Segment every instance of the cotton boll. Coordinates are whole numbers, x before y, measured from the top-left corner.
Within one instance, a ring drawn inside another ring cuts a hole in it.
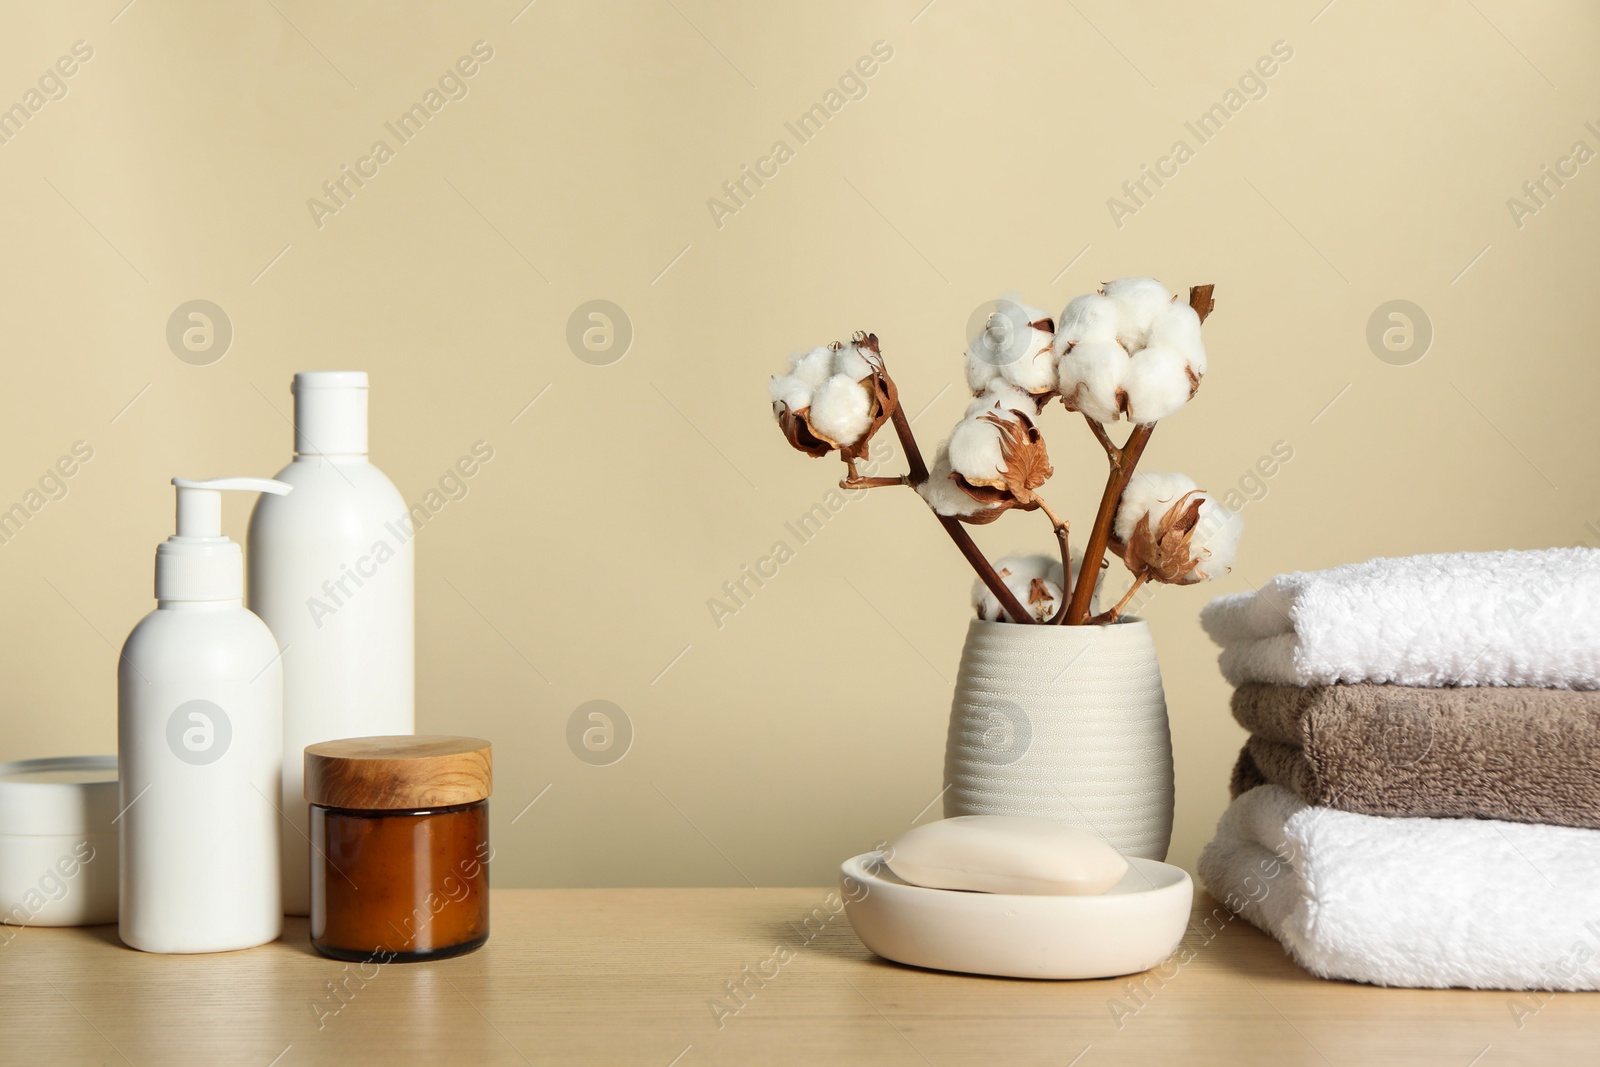
[[[940,447],[931,466],[929,478],[915,488],[917,492],[937,515],[967,519],[990,509],[975,500],[958,486],[951,478],[952,469],[947,444]]]
[[[1201,335],[1201,323],[1198,315],[1189,304],[1173,301],[1157,315],[1151,326],[1148,343],[1149,347],[1161,346],[1175,349],[1184,355],[1196,378],[1203,377],[1207,367],[1206,354]]]
[[[1213,579],[1229,572],[1235,559],[1244,524],[1242,515],[1224,507],[1208,494],[1201,494],[1202,501],[1197,522],[1190,541],[1190,550],[1202,560],[1192,573],[1195,581]]]
[[[1037,403],[1032,396],[1004,382],[996,382],[970,403],[964,416],[952,432],[948,447],[953,470],[974,484],[988,484],[997,483],[1006,467],[1003,448],[1003,431],[992,419],[1016,423],[1020,413],[1028,415],[1037,414]]]
[[[1030,583],[1024,595],[1019,598],[1038,622],[1047,622],[1054,617],[1066,598],[1059,583],[1048,579],[1036,579]]]
[[[1045,309],[1026,303],[1017,293],[1006,293],[999,302],[1000,312],[1015,319],[1023,325],[1031,326],[1035,323],[1052,323],[1051,317]],[[1035,332],[1049,332],[1041,329]]]
[[[991,382],[967,407],[965,418],[976,418],[985,413],[993,413],[1007,418],[1007,412],[1018,411],[1031,415],[1038,413],[1038,403],[1032,395],[1004,381]]]
[[[974,345],[967,348],[965,355],[965,363],[966,379],[970,388],[974,394],[982,393],[991,383],[1003,381],[999,367],[988,359],[981,347]]]
[[[1110,341],[1116,338],[1119,316],[1118,307],[1112,300],[1099,293],[1088,293],[1075,298],[1065,306],[1058,320],[1051,351],[1059,358],[1072,347],[1080,343],[1091,341]]]
[[[871,398],[866,388],[847,374],[836,374],[828,379],[814,392],[807,421],[813,432],[840,446],[849,446],[859,439],[871,424]]]
[[[1044,310],[1025,304],[1012,294],[998,300],[980,329],[969,339],[965,352],[966,376],[973,393],[980,392],[996,379],[1003,378],[1032,394],[1043,395],[1053,392],[1055,380],[1054,362],[1048,355],[1052,338],[1050,318]]]
[[[984,323],[967,341],[964,356],[967,381],[975,393],[980,392],[991,382],[1002,378],[1001,366],[1011,355],[1007,347],[1010,341],[1009,322],[1003,318],[997,321],[996,314],[991,314]]]
[[[1047,577],[1030,577],[1029,581],[1019,583],[1009,576],[1002,580],[1036,622],[1050,622],[1066,599],[1061,591],[1061,582],[1055,582]],[[984,605],[979,606],[979,619],[1000,620],[1000,601],[984,584]],[[992,614],[982,614],[983,608],[989,608]]]
[[[1058,557],[1046,555],[1004,556],[993,563],[1006,586],[1039,622],[1048,622],[1057,614],[1071,594],[1063,580],[1063,568]],[[978,617],[988,621],[1011,621],[1003,613],[998,600],[980,578],[972,586],[972,601]],[[1082,569],[1082,554],[1075,551],[1072,555],[1072,576],[1075,583]],[[1095,599],[1091,600],[1090,614],[1098,613],[1099,576],[1097,576]]]
[[[973,483],[997,482],[1005,468],[1000,428],[980,417],[969,417],[960,421],[952,432],[948,447],[951,469]]]
[[[1116,279],[1101,286],[1100,292],[1109,299],[1117,303],[1121,311],[1134,311],[1138,317],[1153,320],[1156,314],[1173,299],[1173,294],[1156,279],[1145,277]]]
[[[782,404],[792,411],[799,411],[808,407],[812,400],[813,389],[809,384],[794,377],[783,375],[773,375],[769,382],[769,393],[775,405]]]
[[[1032,555],[1003,557],[993,562],[995,569],[1002,581],[1024,607],[1039,621],[1049,620],[1061,603],[1060,565],[1049,556]],[[1001,607],[999,601],[981,579],[975,579],[972,589],[973,605],[978,617],[988,621],[1011,621]],[[1033,584],[1036,579],[1042,582],[1042,591],[1051,599],[1034,603]]]
[[[851,381],[860,382],[872,373],[873,365],[866,357],[858,346],[853,344],[839,348],[833,353],[832,364],[832,375],[846,375]]]
[[[1010,621],[1009,617],[1005,615],[998,599],[981,579],[975,579],[972,592],[973,606],[978,619],[991,622]],[[1007,580],[1007,587],[1012,589],[1013,596],[1018,592]]]
[[[1004,556],[995,561],[996,571],[1010,571],[1009,581],[1020,581],[1024,587],[1034,578],[1048,578],[1052,576],[1052,568],[1055,568],[1055,578],[1059,580],[1059,560],[1053,556],[1042,554]]]
[[[1196,490],[1196,484],[1187,476],[1180,473],[1148,472],[1136,472],[1125,487],[1115,519],[1113,530],[1118,540],[1126,542],[1130,539],[1140,519],[1149,514],[1151,526],[1156,525],[1169,508],[1185,495]]]
[[[1212,495],[1194,490],[1192,482],[1180,475],[1157,475],[1138,485],[1130,485],[1131,497],[1125,495],[1115,522],[1119,531],[1129,531],[1119,550],[1123,561],[1138,580],[1185,585],[1198,583],[1227,573],[1232,564],[1242,530],[1242,517],[1218,504]]]
[[[1124,382],[1124,388],[1127,394],[1129,419],[1136,423],[1152,423],[1172,415],[1184,407],[1193,394],[1193,383],[1186,357],[1177,349],[1153,343],[1131,357]]]
[[[1126,351],[1115,340],[1087,340],[1077,344],[1061,358],[1058,369],[1059,390],[1068,409],[1082,412],[1102,423],[1116,422],[1120,415],[1119,393],[1128,370],[1129,358]]]
[[[1053,332],[1045,327],[1052,325],[1049,315],[1042,309],[1024,303],[1014,295],[1008,294],[999,301],[997,310],[991,315],[985,332],[989,336],[988,349],[999,364],[1000,371],[1005,380],[1030,394],[1041,395],[1054,392],[1056,384],[1055,363],[1052,352]]]
[[[1101,292],[1118,307],[1117,339],[1131,352],[1145,346],[1152,326],[1158,315],[1172,303],[1173,296],[1160,282],[1150,278],[1129,278],[1106,283]]]
[[[1051,345],[1051,335],[1041,330],[1029,329],[1024,354],[1014,361],[1001,367],[1001,373],[1005,380],[1032,395],[1046,396],[1057,391],[1056,361]]]
[[[833,374],[834,360],[834,350],[829,346],[821,346],[804,353],[796,353],[791,356],[790,375],[809,385],[814,389],[819,387]]]

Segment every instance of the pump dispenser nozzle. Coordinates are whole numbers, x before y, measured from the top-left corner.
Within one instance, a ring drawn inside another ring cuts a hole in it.
[[[284,495],[294,488],[286,482],[256,478],[224,478],[205,480],[171,479],[177,490],[175,534],[156,548],[155,591],[158,602],[225,601],[243,599],[243,560],[239,545],[223,536],[221,528],[221,491],[233,490],[263,492]]]
[[[171,483],[179,490],[177,494],[176,537],[221,538],[221,491],[230,490],[265,492],[285,496],[293,487],[287,483],[270,479],[237,477],[205,480],[173,478]]]

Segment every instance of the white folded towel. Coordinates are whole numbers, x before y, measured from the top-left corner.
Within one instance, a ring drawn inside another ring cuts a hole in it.
[[[1223,649],[1219,665],[1230,683],[1262,682],[1298,686],[1367,682],[1426,687],[1489,685],[1582,689],[1600,689],[1600,549],[1576,547],[1543,550],[1447,554],[1378,559],[1315,572],[1298,572],[1273,578],[1260,591],[1217,597],[1202,610],[1202,627]]]
[[[1404,987],[1581,990],[1600,989],[1600,921],[1595,886],[1600,883],[1600,831],[1474,819],[1383,818],[1309,806],[1287,790],[1266,784],[1244,793],[1229,806],[1199,861],[1199,875],[1212,895],[1284,944],[1298,964],[1317,976]]]

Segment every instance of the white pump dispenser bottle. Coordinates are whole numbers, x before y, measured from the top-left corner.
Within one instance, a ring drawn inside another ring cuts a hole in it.
[[[275,476],[296,487],[291,497],[260,497],[248,528],[249,606],[268,624],[283,650],[284,702],[282,808],[286,821],[282,842],[282,897],[286,915],[310,914],[309,811],[303,792],[303,750],[309,744],[346,737],[414,734],[414,529],[403,498],[387,477],[368,460],[368,375],[358,371],[315,371],[293,376],[295,459]]]
[[[284,494],[293,487],[271,480],[242,478],[195,481],[177,478],[176,534],[157,547],[155,575],[156,608],[134,628],[123,647],[118,674],[118,734],[120,769],[120,937],[128,946],[153,953],[194,953],[243,949],[276,940],[282,927],[279,881],[280,817],[277,808],[282,755],[282,681],[279,648],[267,626],[243,606],[243,561],[239,545],[221,534],[221,492],[228,489]]]

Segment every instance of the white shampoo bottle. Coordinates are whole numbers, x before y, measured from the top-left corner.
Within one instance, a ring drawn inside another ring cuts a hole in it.
[[[414,734],[414,531],[405,502],[388,478],[368,461],[367,416],[368,378],[363,371],[298,372],[293,379],[295,458],[276,477],[296,488],[289,497],[261,497],[254,510],[248,536],[249,605],[269,626],[284,651],[283,771],[280,802],[287,822],[283,833],[282,898],[287,915],[310,914],[308,806],[303,794],[303,749],[312,743],[349,737]]]
[[[282,761],[282,680],[279,648],[267,626],[243,606],[243,563],[239,546],[221,533],[221,490],[289,493],[287,483],[247,478],[194,481],[177,478],[176,534],[157,547],[155,573],[156,608],[133,629],[123,647],[118,670],[120,939],[133,948],[158,953],[195,953],[243,949],[275,940],[283,929],[279,885],[280,817],[277,808]]]

